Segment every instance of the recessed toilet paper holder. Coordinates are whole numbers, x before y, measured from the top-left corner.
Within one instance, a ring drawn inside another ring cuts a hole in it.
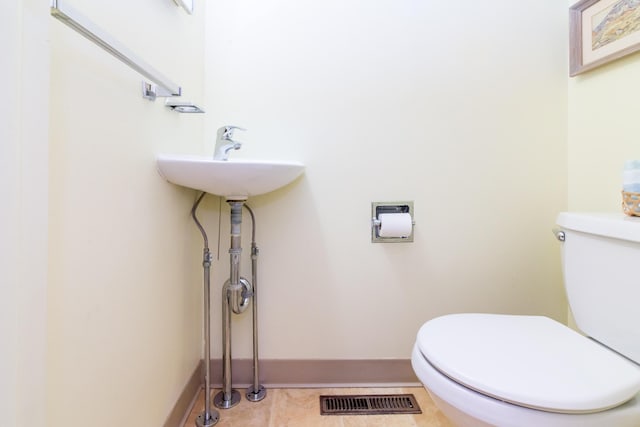
[[[404,201],[400,202],[371,202],[371,209],[372,218],[371,231],[371,243],[388,243],[409,242],[413,242],[414,228],[415,224],[414,217],[414,209],[413,202],[409,201]],[[411,227],[410,232],[407,236],[395,237],[386,237],[380,236],[380,228],[382,224],[380,217],[381,214],[408,214],[411,218]]]

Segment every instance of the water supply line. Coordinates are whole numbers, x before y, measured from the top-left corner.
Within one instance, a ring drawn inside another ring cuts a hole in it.
[[[210,281],[210,269],[212,258],[208,245],[208,239],[205,231],[201,224],[198,220],[195,212],[206,193],[202,192],[193,205],[191,212],[192,217],[201,233],[204,241],[203,257],[204,283],[204,337],[205,345],[204,358],[205,380],[204,389],[205,387],[205,410],[196,419],[196,425],[199,427],[210,427],[216,424],[219,419],[219,412],[211,409],[210,388],[211,377],[210,374]]]
[[[253,381],[252,386],[246,391],[246,397],[249,401],[258,402],[266,397],[266,390],[263,386],[259,384],[259,368],[258,364],[259,360],[258,351],[258,315],[257,292],[257,263],[259,251],[255,238],[256,232],[255,217],[253,212],[249,206],[245,204],[244,206],[250,214],[252,223],[251,258],[252,278],[251,280],[253,292],[253,305],[252,310],[253,332]]]

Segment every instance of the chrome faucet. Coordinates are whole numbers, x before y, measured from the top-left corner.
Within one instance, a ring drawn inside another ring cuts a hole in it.
[[[234,150],[239,150],[243,144],[240,142],[232,140],[234,130],[240,130],[244,131],[245,129],[235,126],[231,126],[227,125],[222,127],[218,129],[217,134],[214,156],[214,160],[220,160],[227,161],[229,156],[229,151]]]

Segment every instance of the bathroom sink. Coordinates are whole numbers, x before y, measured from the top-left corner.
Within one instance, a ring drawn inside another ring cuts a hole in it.
[[[236,200],[242,200],[248,197],[268,193],[284,186],[291,182],[301,175],[304,169],[304,165],[300,163],[291,161],[266,161],[241,159],[217,160],[201,156],[160,155],[157,158],[158,169],[161,176],[171,183]]]

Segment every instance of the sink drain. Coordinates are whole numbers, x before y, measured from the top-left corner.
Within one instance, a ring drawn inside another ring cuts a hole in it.
[[[321,415],[368,415],[391,414],[420,414],[422,412],[413,394],[388,394],[384,395],[320,395],[320,409]]]

